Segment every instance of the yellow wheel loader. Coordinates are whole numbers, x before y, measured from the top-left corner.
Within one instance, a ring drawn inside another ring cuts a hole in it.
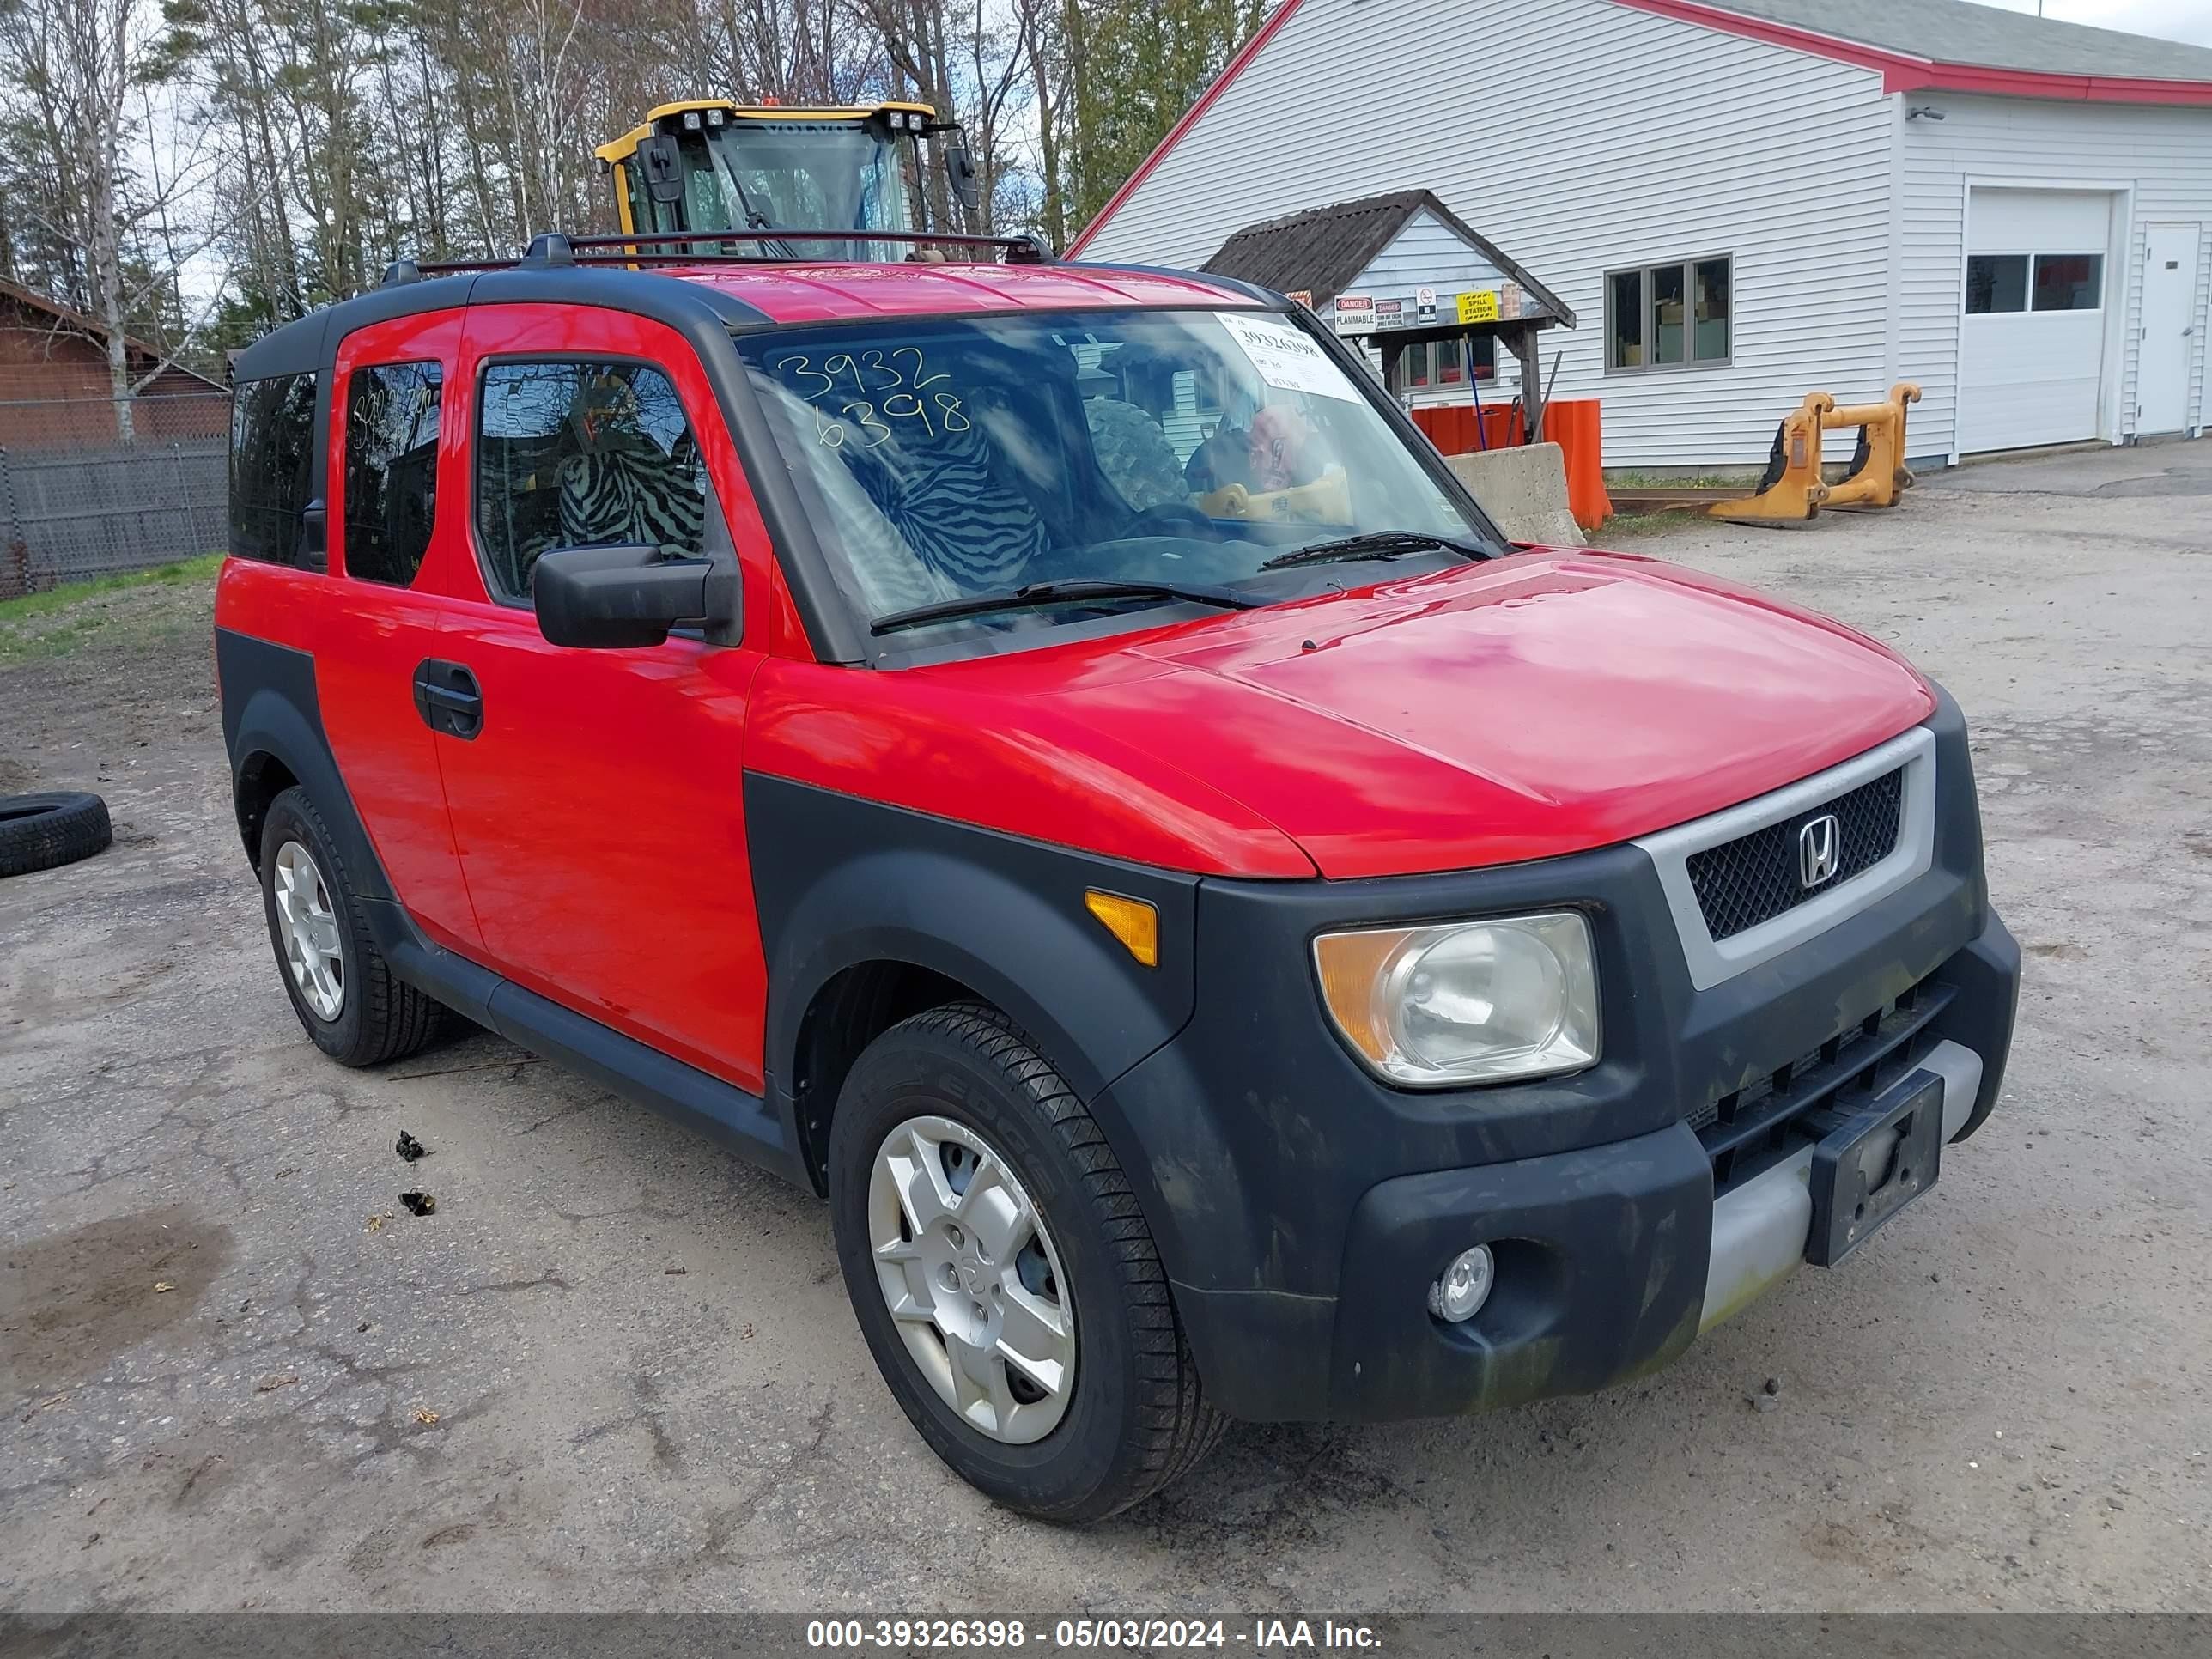
[[[958,124],[940,120],[928,105],[902,102],[845,107],[744,106],[726,100],[693,100],[655,106],[640,126],[594,150],[603,172],[611,174],[622,232],[659,239],[685,232],[738,232],[746,252],[770,258],[899,259],[926,234],[958,234],[964,225],[928,222],[976,212],[978,178]],[[823,236],[821,233],[886,232],[893,240]],[[707,252],[720,246],[708,236],[684,246]],[[785,239],[758,234],[772,230],[814,233]]]

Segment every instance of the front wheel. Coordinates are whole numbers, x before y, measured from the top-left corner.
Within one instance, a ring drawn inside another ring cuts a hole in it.
[[[1142,1499],[1191,1468],[1218,1439],[1226,1421],[1205,1401],[1154,1244],[1125,1176],[1093,1121],[1061,1079],[1002,1013],[979,1004],[956,1004],[918,1014],[881,1036],[854,1064],[833,1118],[830,1153],[832,1219],[840,1261],[863,1334],[895,1397],[933,1449],[962,1477],[1004,1506],[1048,1520],[1097,1521]]]

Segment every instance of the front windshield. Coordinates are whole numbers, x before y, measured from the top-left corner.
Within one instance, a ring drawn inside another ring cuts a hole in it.
[[[1290,318],[1254,311],[1141,311],[911,319],[894,325],[831,325],[739,337],[739,346],[805,495],[836,580],[872,623],[918,607],[1060,580],[1139,581],[1227,587],[1258,604],[1310,589],[1277,565],[1302,549],[1390,531],[1474,543],[1486,539],[1412,453],[1356,380]],[[933,622],[912,642],[969,632],[1033,632],[1099,613],[1095,599]]]

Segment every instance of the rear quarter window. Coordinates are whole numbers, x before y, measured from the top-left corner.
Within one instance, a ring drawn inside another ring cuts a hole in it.
[[[438,362],[418,362],[356,368],[349,377],[343,559],[349,577],[408,586],[415,580],[429,545],[434,513],[442,374]]]
[[[288,565],[299,563],[303,513],[311,498],[316,384],[313,374],[297,374],[240,382],[234,391],[231,443],[229,550],[234,556]]]

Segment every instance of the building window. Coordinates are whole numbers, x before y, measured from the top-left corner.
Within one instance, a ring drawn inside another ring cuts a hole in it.
[[[2031,308],[2037,312],[2098,310],[2101,305],[2102,256],[2095,254],[2043,254],[2035,257]]]
[[[2027,309],[2028,255],[1972,255],[1967,261],[1966,310],[1969,315],[2020,312]]]
[[[1698,261],[1694,266],[1693,357],[1701,362],[1726,362],[1730,356],[1731,261],[1726,258]]]
[[[2102,255],[2092,253],[1972,254],[1967,259],[1966,309],[1969,315],[2043,312],[2098,310],[2101,307]]]
[[[1639,271],[1616,272],[1608,278],[1608,368],[1619,369],[1642,368],[1645,364],[1643,291],[1644,273]]]
[[[1607,279],[1607,368],[1611,371],[1722,365],[1730,361],[1732,348],[1732,257],[1672,262],[1609,273]]]
[[[440,364],[428,362],[356,368],[349,379],[343,561],[348,576],[404,586],[412,584],[428,548],[434,510],[441,379]]]
[[[1407,390],[1459,386],[1466,382],[1460,341],[1439,340],[1404,346],[1400,362],[1401,385]],[[1468,341],[1476,381],[1493,380],[1496,372],[1496,337],[1478,335]]]
[[[230,551],[234,556],[289,565],[301,562],[303,518],[312,488],[316,377],[309,374],[245,381],[237,386],[234,400],[230,465]]]

